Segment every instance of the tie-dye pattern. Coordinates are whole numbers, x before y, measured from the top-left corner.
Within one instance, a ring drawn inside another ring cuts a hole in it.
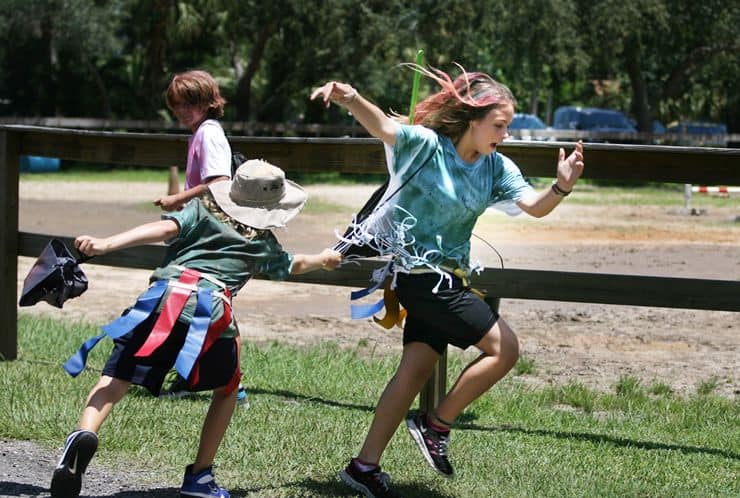
[[[468,275],[481,265],[470,265],[470,238],[477,219],[489,207],[494,207],[512,215],[521,213],[515,202],[533,190],[510,159],[498,153],[482,156],[474,163],[467,163],[460,158],[450,139],[421,126],[399,125],[389,163],[390,181],[389,186],[375,211],[361,223],[353,225],[354,231],[344,242],[372,246],[382,255],[392,255],[396,271],[407,272],[414,268],[423,267],[442,273],[441,267],[449,269],[460,268]]]

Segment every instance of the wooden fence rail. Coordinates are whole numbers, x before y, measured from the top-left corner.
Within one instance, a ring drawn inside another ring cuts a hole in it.
[[[511,298],[556,301],[646,306],[727,311],[740,311],[740,281],[646,276],[537,270],[487,268],[474,278],[475,286],[498,298]],[[289,277],[288,282],[355,287],[367,287],[372,271],[382,266],[386,262],[372,259],[362,259],[355,264],[345,265],[331,272],[313,272]],[[160,245],[149,245],[124,249],[95,258],[92,263],[110,266],[141,269],[152,269],[160,264],[165,254],[165,247]],[[57,238],[72,248],[74,238],[67,235],[60,235],[19,232],[18,243],[18,256],[37,257],[52,236]]]
[[[709,185],[721,184],[734,185],[740,184],[740,149],[643,145],[593,144],[588,145],[588,166],[583,178],[686,183]],[[17,140],[18,154],[44,156],[97,163],[165,167],[182,163],[186,153],[187,135],[166,134],[121,133],[62,129],[15,125],[0,125],[0,132],[8,133],[10,140]],[[296,138],[230,137],[232,147],[250,157],[259,157],[275,163],[288,171],[317,172],[335,171],[353,173],[370,173],[385,172],[385,156],[379,140],[368,138]],[[554,175],[558,147],[573,148],[573,142],[510,142],[499,147],[500,151],[513,159],[527,177],[550,177]]]
[[[562,140],[606,141],[620,143],[691,145],[715,145],[740,144],[740,134],[703,134],[667,132],[663,133],[643,132],[613,132],[548,128],[546,129],[513,129],[508,132],[515,138],[537,137],[537,139]],[[71,117],[25,117],[7,116],[0,118],[0,124],[10,124],[66,128],[158,133],[176,131],[183,133],[190,133],[188,129],[176,121],[91,118]],[[369,133],[358,123],[340,125],[311,123],[279,123],[232,121],[220,121],[226,133],[237,135],[327,137],[367,137]]]
[[[0,358],[8,360],[17,358],[17,255],[36,257],[52,234],[18,233],[18,164],[20,155],[35,155],[98,163],[169,167],[181,163],[186,154],[187,138],[181,135],[96,132],[0,124],[0,193],[4,199],[0,207],[0,273],[2,289],[0,300],[0,320],[5,326],[0,334]],[[475,279],[475,285],[496,297],[734,311],[740,311],[740,281],[510,269],[487,269]],[[583,178],[706,184],[740,185],[740,149],[597,144],[587,144],[588,164]],[[231,137],[232,147],[250,157],[260,157],[276,163],[288,171],[314,172],[329,171],[364,173],[385,172],[385,159],[381,143],[374,139],[259,138]],[[525,175],[550,177],[554,174],[558,147],[572,147],[572,143],[518,142],[501,146],[500,150],[519,164]],[[292,282],[365,287],[372,269],[381,263],[365,259],[358,265],[348,265],[333,272],[319,272],[290,277]],[[134,268],[154,268],[161,260],[164,251],[160,245],[128,249],[97,258],[96,263]],[[434,404],[444,389],[446,367],[442,361],[435,375],[436,381],[427,386],[428,403]],[[59,238],[71,245],[69,234],[58,234]]]

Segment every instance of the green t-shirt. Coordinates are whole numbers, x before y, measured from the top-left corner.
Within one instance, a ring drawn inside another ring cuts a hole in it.
[[[178,236],[169,241],[165,258],[161,266],[152,273],[149,281],[166,280],[177,280],[182,272],[177,266],[193,269],[215,278],[226,285],[234,297],[252,276],[260,274],[274,280],[284,280],[289,275],[293,259],[291,255],[284,251],[276,238],[270,231],[264,231],[258,236],[250,240],[244,237],[233,229],[217,220],[197,198],[186,203],[182,210],[163,214],[161,218],[175,221],[181,229]],[[196,306],[197,296],[194,292],[189,298],[178,320],[184,323],[190,323]],[[220,319],[223,314],[223,299],[214,295],[210,324]],[[198,286],[220,290],[219,286],[205,279],[200,279]],[[232,322],[220,337],[233,337],[236,332]],[[156,310],[160,312],[170,292],[169,288]]]
[[[261,236],[248,240],[230,227],[218,221],[204,206],[198,199],[193,199],[184,206],[182,210],[163,214],[161,218],[174,220],[180,228],[180,234],[168,242],[168,247],[163,264],[154,271],[150,280],[177,279],[182,271],[176,265],[187,267],[208,274],[224,283],[234,295],[252,276],[260,274],[274,280],[284,280],[289,275],[293,257],[284,251],[272,232],[264,231]],[[219,288],[203,279],[199,285]]]

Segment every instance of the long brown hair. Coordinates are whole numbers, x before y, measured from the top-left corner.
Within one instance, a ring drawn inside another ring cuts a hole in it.
[[[435,68],[428,69],[412,64],[406,64],[440,84],[441,90],[418,103],[415,108],[414,124],[420,124],[448,137],[455,143],[460,139],[467,130],[471,121],[482,119],[491,110],[499,106],[508,104],[515,106],[516,100],[509,88],[483,72],[467,72],[460,66],[461,74],[453,81],[448,74]]]

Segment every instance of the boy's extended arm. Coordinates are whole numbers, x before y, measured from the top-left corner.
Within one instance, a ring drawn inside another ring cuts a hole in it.
[[[104,238],[98,238],[85,235],[78,236],[74,243],[76,248],[83,254],[90,256],[102,255],[112,251],[134,246],[165,241],[177,236],[180,230],[179,226],[174,220],[163,220],[138,226],[132,229]]]
[[[311,100],[321,96],[327,108],[330,102],[334,102],[345,107],[354,117],[373,137],[377,138],[390,145],[395,145],[395,136],[398,124],[395,120],[388,116],[378,107],[361,96],[353,87],[346,83],[331,81],[312,91]]]
[[[319,269],[332,270],[341,263],[342,257],[341,253],[330,249],[324,249],[321,253],[309,255],[301,254],[294,254],[291,269],[291,274],[301,274]]]

